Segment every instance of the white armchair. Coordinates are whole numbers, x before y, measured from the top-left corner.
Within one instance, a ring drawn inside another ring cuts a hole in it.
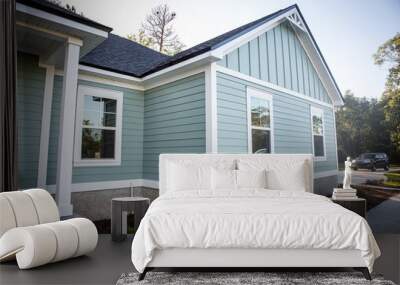
[[[29,189],[31,190],[8,192],[0,193],[0,262],[16,258],[18,265],[20,269],[26,269],[83,255],[95,249],[98,239],[98,235],[96,227],[90,220],[83,218],[75,218],[63,221],[60,221],[59,212],[54,200],[46,190],[40,189]]]

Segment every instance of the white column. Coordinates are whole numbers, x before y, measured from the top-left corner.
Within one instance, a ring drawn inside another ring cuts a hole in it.
[[[73,160],[74,129],[75,123],[75,115],[77,91],[78,68],[80,47],[83,42],[69,39],[67,43],[65,51],[64,72],[60,116],[57,164],[56,189],[56,200],[61,216],[65,216],[72,215],[73,209],[71,202],[72,174]]]
[[[45,84],[43,102],[42,114],[41,131],[40,144],[39,157],[38,170],[37,183],[37,187],[45,189],[46,187],[47,173],[48,151],[50,128],[51,113],[53,92],[54,75],[55,67],[50,65],[44,66],[46,70]]]
[[[205,74],[205,91],[206,125],[206,153],[218,153],[217,128],[217,92],[216,63],[212,62],[206,69]]]

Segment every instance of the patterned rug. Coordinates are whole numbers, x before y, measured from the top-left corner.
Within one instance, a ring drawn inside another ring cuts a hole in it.
[[[278,285],[316,284],[319,285],[356,285],[360,284],[377,285],[396,285],[392,281],[384,280],[381,276],[372,275],[373,281],[366,280],[361,273],[357,272],[148,272],[144,280],[138,282],[138,273],[133,273],[123,274],[115,285],[134,285],[138,284],[142,285],[151,284],[163,285],[164,284],[178,285],[192,284],[235,285],[257,284]]]

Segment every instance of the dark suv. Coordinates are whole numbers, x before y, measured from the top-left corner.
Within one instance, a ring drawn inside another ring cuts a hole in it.
[[[359,168],[371,169],[369,170],[374,171],[378,168],[382,168],[386,170],[390,169],[389,168],[389,161],[388,156],[384,153],[364,153],[352,161],[352,167],[355,171]]]

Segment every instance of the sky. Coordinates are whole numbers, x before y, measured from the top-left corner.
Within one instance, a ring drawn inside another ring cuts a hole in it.
[[[61,0],[64,4],[68,3],[73,5],[87,17],[113,28],[113,33],[124,37],[128,34],[137,32],[146,15],[150,12],[151,8],[164,3],[168,4],[177,15],[174,25],[176,32],[187,48],[254,20],[296,3],[299,7],[317,42],[342,92],[350,89],[357,97],[379,98],[383,92],[388,66],[381,67],[374,64],[372,56],[380,45],[400,31],[400,0],[242,0]]]

